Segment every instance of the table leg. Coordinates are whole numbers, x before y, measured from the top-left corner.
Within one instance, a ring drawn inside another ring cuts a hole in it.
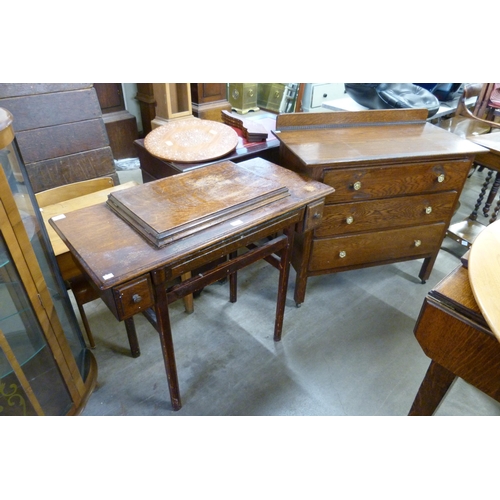
[[[193,294],[189,294],[183,298],[185,310],[185,312],[189,314],[193,313],[194,309],[194,303]],[[191,278],[191,271],[188,272],[181,275],[181,281],[185,281]]]
[[[489,214],[489,210],[498,192],[498,190],[500,186],[500,172],[497,172],[494,182],[483,208],[483,214],[486,218]]]
[[[500,210],[500,199],[499,199],[496,204],[495,208],[491,217],[489,221],[489,225],[490,224],[496,221]]]
[[[230,302],[234,304],[237,300],[237,272],[236,272],[229,274],[230,296]],[[229,254],[229,258],[230,260],[236,258],[238,254],[237,252],[233,252]]]
[[[305,299],[308,275],[307,269],[308,265],[308,261],[311,253],[313,238],[313,231],[308,231],[305,235],[301,235],[302,240],[302,251],[300,252],[301,256],[300,262],[294,262],[294,266],[297,272],[296,277],[295,284],[294,299],[297,307],[301,306]]]
[[[474,208],[470,216],[469,217],[470,220],[475,221],[477,220],[477,215],[479,208],[481,205],[485,195],[486,191],[487,188],[491,180],[492,174],[493,176],[493,171],[489,170],[477,200]]]
[[[276,310],[276,314],[274,336],[274,341],[280,341],[281,339],[286,299],[290,268],[290,258],[293,245],[295,225],[292,225],[283,231],[287,238],[287,244],[279,253],[280,257],[279,268],[280,272],[279,279],[278,293]]]
[[[124,320],[126,331],[129,343],[132,357],[136,358],[140,356],[140,351],[139,344],[136,331],[134,319],[133,317]]]
[[[169,388],[171,403],[174,411],[180,410],[182,406],[181,401],[177,373],[171,326],[169,316],[166,286],[165,285],[166,280],[162,270],[152,271],[155,301],[156,328],[159,333],[162,351]]]
[[[428,369],[413,403],[408,416],[432,416],[435,412],[444,397],[457,377],[451,372],[433,360]]]

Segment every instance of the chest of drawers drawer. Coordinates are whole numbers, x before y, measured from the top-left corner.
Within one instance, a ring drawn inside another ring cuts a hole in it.
[[[456,190],[461,191],[469,170],[470,161],[466,160],[413,163],[400,164],[387,166],[344,168],[337,169],[325,168],[323,182],[335,188],[335,192],[327,197],[326,203],[339,203],[417,194],[428,192],[435,192]]]
[[[432,254],[440,244],[447,226],[444,222],[429,225],[417,226],[367,233],[360,233],[313,240],[308,270],[313,272],[324,271],[339,271],[343,268],[355,267],[363,265],[379,264],[399,260],[425,257]]]
[[[455,206],[458,193],[455,191],[447,192],[373,200],[338,204],[331,204],[326,206],[323,211],[322,223],[314,232],[314,237],[326,237],[341,234],[370,231],[376,231],[391,228],[414,225],[421,225],[448,220]]]

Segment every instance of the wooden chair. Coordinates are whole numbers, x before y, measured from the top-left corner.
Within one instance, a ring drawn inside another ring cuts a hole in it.
[[[78,271],[74,262],[69,267],[66,263],[69,257],[72,261],[69,251],[64,254],[56,255],[63,278],[68,288],[73,292],[75,299],[91,349],[96,347],[89,323],[83,305],[99,298],[99,294],[90,284],[84,275]],[[55,204],[110,188],[115,185],[112,177],[101,177],[59,186],[35,194],[36,199],[40,209]],[[133,357],[139,357],[140,351],[133,318],[124,321],[130,346],[131,352]]]
[[[465,84],[463,93],[459,100],[456,113],[452,118],[440,121],[439,127],[465,138],[470,136],[488,133],[494,128],[500,128],[500,124],[487,119],[488,111],[487,105],[492,88],[490,84],[475,83],[473,84]],[[471,105],[466,103],[474,98],[477,98],[472,110],[470,110]]]
[[[63,279],[68,287],[73,293],[91,349],[95,347],[95,343],[89,323],[83,305],[99,298],[99,294],[92,286],[76,265],[69,251],[65,246],[66,252],[62,253],[57,252],[56,257]],[[35,194],[39,207],[41,208],[77,198],[111,188],[115,185],[112,177],[102,177],[73,183],[49,189]],[[133,318],[124,320],[132,356],[136,357],[141,356]],[[193,294],[183,297],[185,312],[190,313],[194,312]],[[182,275],[180,280],[185,281],[191,277],[191,272]]]
[[[495,88],[495,84],[487,83],[476,83],[474,84],[466,84],[462,95],[459,102],[455,116],[446,120],[442,120],[439,124],[440,127],[464,138],[491,133],[493,131],[500,129],[500,123],[487,118],[492,118],[490,102],[490,95]],[[498,192],[500,185],[500,172],[497,172],[492,186],[482,209],[483,215],[487,218],[491,206]],[[483,185],[473,213],[470,218],[475,221],[477,217],[477,211],[482,204],[486,192],[493,176],[493,171],[490,170]],[[477,98],[472,111],[467,107],[466,102],[475,97]],[[480,171],[485,167],[475,161],[473,169],[469,175],[471,175],[476,169]]]
[[[499,121],[495,118],[500,116],[500,83],[485,83],[484,94],[485,98],[478,101],[478,108],[475,114],[478,116],[483,117],[487,120],[496,122]]]
[[[88,194],[105,189],[113,187],[115,185],[112,177],[101,177],[68,184],[60,186],[36,193],[35,196],[40,208]]]

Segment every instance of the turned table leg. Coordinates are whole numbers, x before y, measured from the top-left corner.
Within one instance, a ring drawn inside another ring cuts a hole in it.
[[[475,206],[470,216],[469,217],[470,220],[475,221],[477,220],[477,216],[479,208],[481,205],[483,201],[487,188],[490,183],[493,174],[493,170],[489,170],[485,180],[482,187]]]
[[[483,208],[483,214],[486,218],[488,216],[490,208],[498,192],[498,190],[500,186],[500,172],[497,172],[494,182],[487,199]]]

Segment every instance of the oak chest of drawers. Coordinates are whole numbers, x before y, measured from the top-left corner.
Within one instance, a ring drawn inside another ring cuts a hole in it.
[[[304,301],[307,277],[414,259],[424,259],[418,278],[424,282],[428,279],[469,171],[475,154],[482,151],[474,144],[426,122],[427,111],[420,109],[408,110],[378,110],[353,112],[297,113],[278,115],[276,135],[280,142],[279,162],[282,166],[332,186],[336,191],[327,197],[321,224],[312,233],[295,235],[292,263],[296,271],[295,298],[297,305]]]

